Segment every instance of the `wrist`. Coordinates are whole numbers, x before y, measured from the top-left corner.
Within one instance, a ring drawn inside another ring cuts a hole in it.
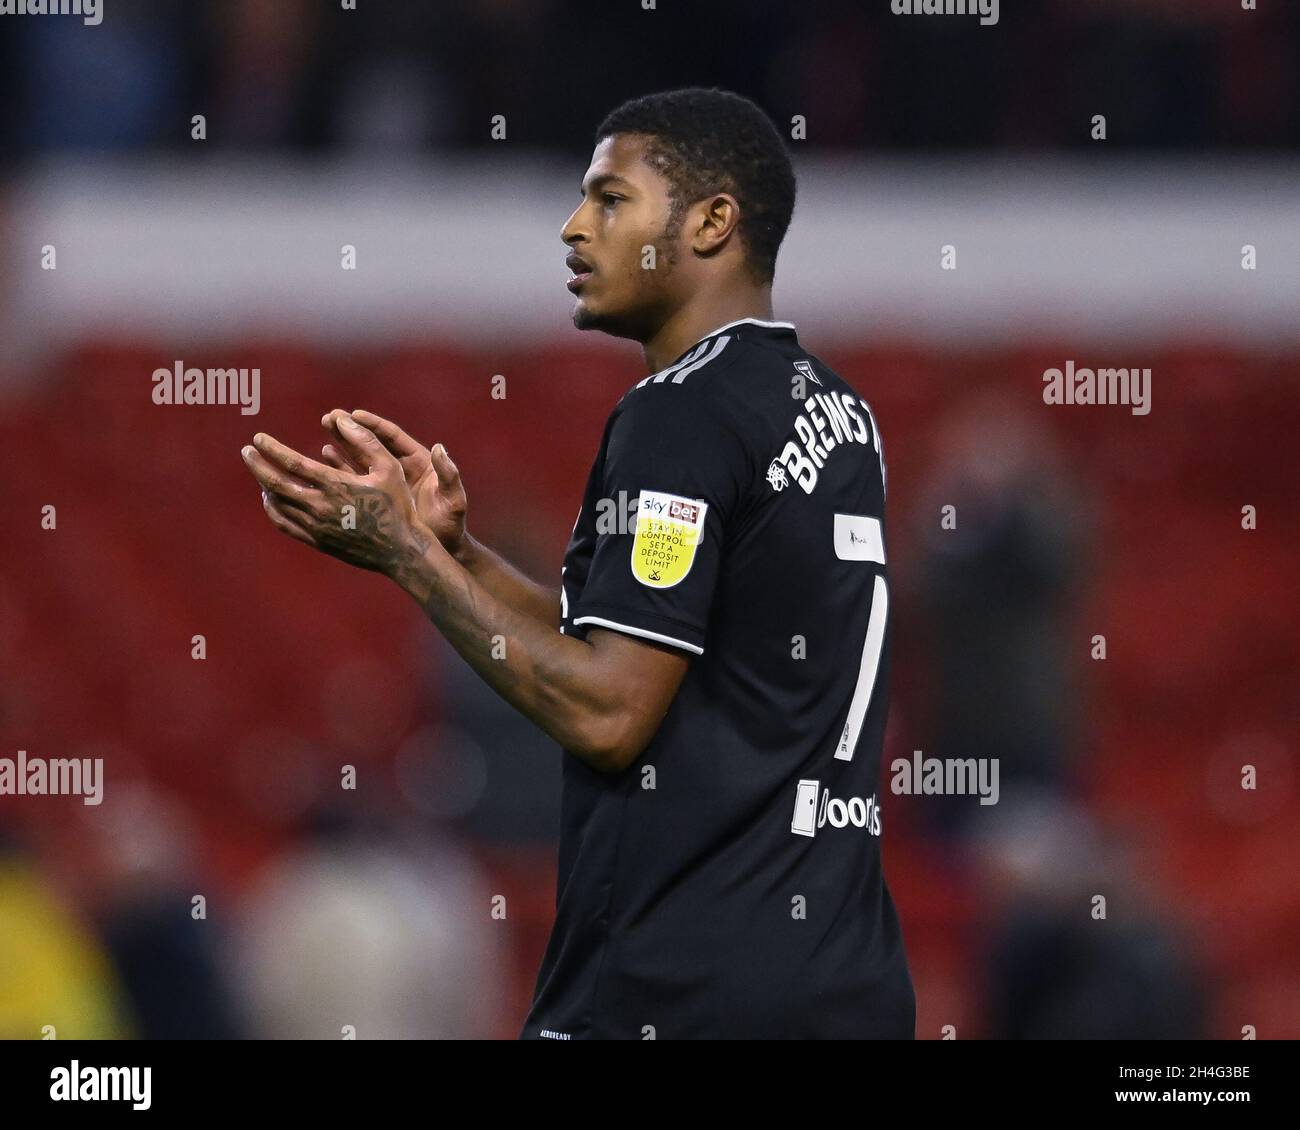
[[[472,571],[472,565],[478,553],[480,546],[466,530],[456,547],[449,552],[453,559],[464,568]]]
[[[441,554],[445,557],[446,553],[431,530],[422,523],[417,523],[408,529],[397,553],[386,571],[388,576],[404,590],[423,605],[431,594],[437,577],[437,563],[434,556]]]

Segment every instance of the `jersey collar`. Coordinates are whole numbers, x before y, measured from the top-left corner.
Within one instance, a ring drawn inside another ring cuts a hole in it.
[[[692,347],[727,330],[744,325],[752,325],[768,329],[783,329],[796,330],[793,323],[781,321],[768,321],[746,316],[716,328],[696,341]]]
[[[672,364],[640,381],[635,387],[640,387],[681,364],[697,350],[701,344],[712,338],[737,327],[753,325],[765,330],[795,331],[794,323],[779,321],[767,321],[751,317],[747,317],[730,322],[716,328],[699,339],[684,351]]]

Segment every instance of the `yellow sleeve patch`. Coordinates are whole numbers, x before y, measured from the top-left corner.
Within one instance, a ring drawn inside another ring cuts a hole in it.
[[[635,534],[631,555],[631,569],[637,581],[649,587],[658,588],[673,587],[684,579],[692,567],[703,532],[704,518],[709,504],[700,501],[657,491],[641,490],[639,498]]]

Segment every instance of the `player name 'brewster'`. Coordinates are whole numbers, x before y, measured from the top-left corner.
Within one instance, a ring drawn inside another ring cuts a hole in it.
[[[782,468],[790,473],[806,493],[811,494],[817,485],[819,471],[837,446],[852,443],[866,443],[879,452],[879,435],[873,415],[865,400],[856,399],[865,412],[866,420],[859,413],[851,395],[835,390],[824,393],[815,393],[806,400],[802,414],[796,416],[792,426],[799,440],[790,439],[769,468],[767,481],[779,492],[787,484]]]

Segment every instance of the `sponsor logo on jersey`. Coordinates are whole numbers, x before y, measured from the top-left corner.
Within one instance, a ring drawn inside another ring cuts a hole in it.
[[[822,381],[816,374],[810,362],[805,360],[794,362],[795,369],[807,378],[820,386],[822,385]]]
[[[708,504],[702,501],[651,490],[642,490],[639,497],[635,534],[631,554],[631,569],[637,581],[651,588],[666,588],[675,586],[687,576],[693,564],[702,535]]]
[[[886,564],[882,525],[879,519],[871,516],[835,512],[834,517],[834,547],[837,559],[865,561]]]
[[[796,834],[811,837],[828,824],[834,828],[855,827],[864,829],[868,834],[879,837],[881,833],[879,808],[876,794],[866,797],[853,796],[846,800],[831,797],[829,788],[821,788],[819,779],[800,779],[797,784],[791,831]]]

